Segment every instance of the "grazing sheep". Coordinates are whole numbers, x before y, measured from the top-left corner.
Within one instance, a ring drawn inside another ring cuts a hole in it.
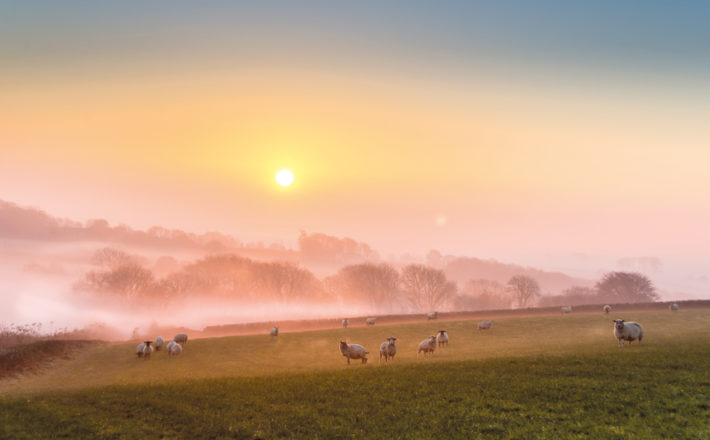
[[[170,351],[172,346],[176,344],[178,344],[173,340],[172,340],[167,343],[166,348],[168,350],[168,354]]]
[[[343,356],[347,358],[347,363],[350,364],[350,359],[362,359],[362,364],[366,364],[367,362],[366,354],[369,354],[366,350],[362,345],[356,344],[349,344],[345,341],[340,341],[340,351]]]
[[[393,359],[397,352],[397,348],[395,344],[396,338],[394,337],[390,337],[380,345],[380,355],[379,360],[381,363],[383,355],[386,362]]]
[[[607,304],[603,306],[603,311],[606,313],[604,314],[609,314],[611,310],[611,306]]]
[[[143,356],[145,360],[149,360],[151,355],[153,352],[153,347],[151,347],[151,345],[153,341],[144,341],[143,354]]]
[[[562,306],[561,309],[561,313],[563,314],[567,314],[572,312],[572,307],[570,306]]]
[[[370,326],[375,325],[376,317],[368,317],[367,319],[366,317],[365,323]]]
[[[154,346],[156,351],[158,351],[161,349],[164,344],[164,340],[162,336],[161,336],[156,337],[156,338]]]
[[[436,336],[431,336],[426,339],[420,342],[417,354],[417,359],[420,353],[424,351],[424,358],[428,353],[432,357],[435,350],[437,346],[436,343]]]
[[[343,328],[347,328],[349,324],[349,320],[346,318],[342,320],[342,326]]]
[[[173,357],[178,355],[181,354],[182,350],[182,346],[178,343],[173,342],[173,343],[168,345],[168,354]]]
[[[277,325],[270,330],[270,336],[274,337],[278,336],[279,332],[279,328]]]
[[[677,303],[673,303],[669,305],[669,310],[672,311],[678,311],[679,309],[679,307]]]
[[[179,333],[181,334],[176,334],[174,338],[172,339],[177,343],[186,344],[188,340],[188,335],[184,333]]]
[[[427,316],[427,320],[434,320],[438,318],[438,312],[434,311],[435,312],[428,313]]]
[[[447,346],[448,346],[449,338],[448,333],[444,330],[440,330],[436,336],[436,340],[438,344],[438,347]]]
[[[629,341],[629,345],[634,340],[638,339],[640,345],[643,338],[643,330],[640,324],[633,322],[626,322],[622,319],[617,319],[613,321],[615,323],[614,328],[614,335],[617,339],[619,347],[623,347],[625,341]]]
[[[492,320],[487,320],[483,321],[479,321],[477,326],[478,330],[483,330],[490,329],[492,326]]]
[[[142,343],[138,344],[136,348],[136,353],[138,357],[142,357],[144,354],[144,350],[146,345],[143,341]]]

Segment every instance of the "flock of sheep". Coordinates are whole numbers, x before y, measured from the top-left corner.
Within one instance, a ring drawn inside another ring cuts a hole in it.
[[[632,342],[637,339],[641,343],[643,336],[643,327],[638,323],[617,318],[614,322],[614,335],[617,340],[619,347],[623,346],[625,341]],[[431,358],[437,348],[448,346],[449,336],[446,330],[439,330],[436,335],[431,335],[419,343],[417,354],[417,359],[422,352],[424,357]],[[350,359],[356,360],[360,359],[362,363],[366,365],[368,351],[360,344],[348,344],[344,339],[340,343],[340,351],[350,365]],[[136,349],[137,356],[148,360],[154,351],[160,351],[164,344],[164,339],[158,335],[153,346],[153,341],[145,341],[139,344]],[[390,337],[380,345],[379,362],[384,358],[385,363],[392,361],[397,353],[396,337]],[[187,343],[188,335],[180,332],[166,346],[167,351],[170,356],[178,356],[182,351],[182,346]],[[492,320],[484,320],[477,323],[478,330],[486,330],[492,327]],[[438,311],[426,314],[427,320],[438,319]],[[560,308],[562,314],[572,313],[572,306],[564,306]],[[270,337],[277,337],[279,333],[279,327],[275,326],[270,331]],[[366,325],[371,326],[376,322],[377,317],[368,317],[365,321]],[[677,303],[673,303],[669,305],[669,311],[678,311],[679,307]],[[602,307],[604,314],[610,314],[611,306],[607,304]],[[342,320],[342,328],[348,328],[350,319],[346,318]]]
[[[449,336],[447,330],[439,330],[436,335],[432,335],[421,341],[418,347],[417,356],[418,358],[422,352],[425,359],[428,355],[430,359],[438,347],[447,347],[449,342]],[[355,360],[360,359],[363,365],[368,362],[367,355],[370,353],[361,344],[349,344],[344,339],[340,343],[340,352],[346,359],[349,365],[351,359]],[[384,358],[385,363],[394,360],[395,355],[397,354],[396,337],[390,337],[380,344],[379,359],[380,364]],[[492,320],[487,320],[478,322],[478,330],[486,330],[492,328]],[[438,312],[427,313],[427,320],[438,319]],[[370,317],[365,320],[366,325],[375,325],[376,317]],[[350,320],[346,318],[342,320],[342,327],[347,328]]]
[[[162,336],[158,336],[155,341],[148,340],[141,343],[136,347],[136,353],[139,358],[144,358],[145,360],[149,360],[151,355],[154,351],[160,351],[164,344],[164,339]],[[175,334],[173,339],[167,343],[166,348],[168,355],[172,357],[177,356],[182,353],[183,345],[187,343],[188,337],[185,333]],[[150,345],[154,343],[154,347]]]

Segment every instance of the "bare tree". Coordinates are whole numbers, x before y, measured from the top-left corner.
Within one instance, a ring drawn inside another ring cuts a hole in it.
[[[452,300],[457,290],[455,282],[448,281],[443,271],[423,265],[416,264],[412,264],[403,268],[401,278],[402,290],[405,297],[417,311],[432,311],[438,309],[449,300]]]
[[[530,300],[540,295],[540,289],[539,285],[535,279],[524,275],[515,275],[507,283],[511,288],[513,296],[519,307],[525,307]]]
[[[623,302],[641,302],[654,301],[658,299],[658,295],[654,286],[650,280],[645,276],[639,273],[633,272],[610,272],[605,274],[602,278],[596,285],[598,291],[601,298],[608,301]]]

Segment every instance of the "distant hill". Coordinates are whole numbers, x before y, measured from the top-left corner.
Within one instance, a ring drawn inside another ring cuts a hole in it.
[[[0,200],[0,238],[52,242],[92,242],[122,245],[131,248],[137,247],[154,249],[166,255],[180,251],[188,251],[202,255],[230,253],[262,261],[287,261],[297,263],[313,271],[320,277],[334,273],[343,266],[365,262],[382,262],[378,253],[367,244],[347,237],[341,238],[318,233],[307,233],[302,230],[298,240],[298,249],[290,249],[280,244],[247,244],[232,236],[218,232],[198,234],[156,226],[145,231],[133,229],[126,225],[111,226],[106,219],[93,219],[83,223],[72,220],[54,217],[40,209],[20,206],[11,202]],[[505,284],[512,276],[520,274],[531,276],[539,282],[543,293],[557,293],[574,285],[591,286],[593,281],[571,277],[561,272],[549,272],[534,268],[471,257],[448,256],[432,265],[443,269],[448,278],[463,286],[469,279],[487,279]],[[396,268],[415,261],[388,261]]]

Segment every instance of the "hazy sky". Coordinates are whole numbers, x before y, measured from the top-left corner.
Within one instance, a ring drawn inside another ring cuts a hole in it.
[[[710,210],[708,167],[710,163],[710,8],[706,2],[541,1],[441,2],[254,2],[46,2],[0,1],[0,198],[78,220],[100,217],[139,228],[160,225],[198,232],[218,230],[248,241],[255,239],[293,244],[300,230],[346,236],[370,243],[382,253],[423,253],[432,247],[444,252],[542,265],[550,255],[658,256],[667,261],[681,261],[709,274]],[[289,189],[278,188],[272,176],[281,167],[292,168],[297,180]]]

